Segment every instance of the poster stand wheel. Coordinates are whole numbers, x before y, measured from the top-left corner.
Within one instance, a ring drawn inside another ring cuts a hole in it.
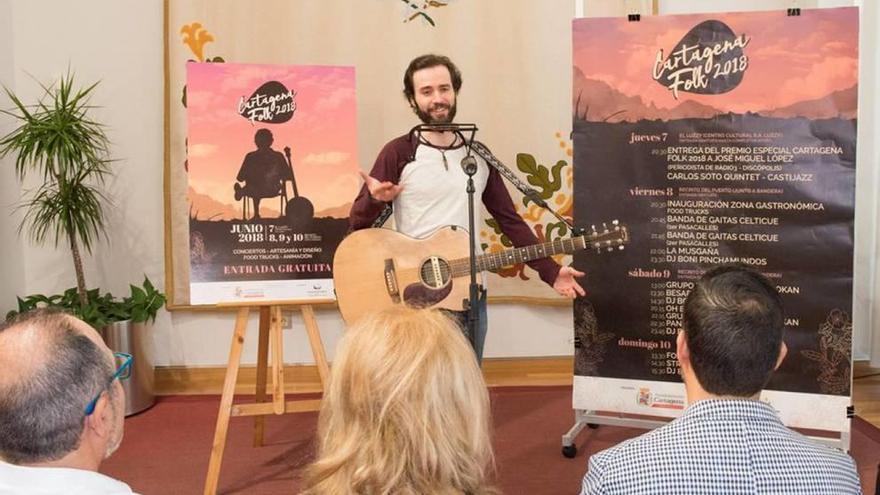
[[[238,308],[230,351],[204,489],[204,495],[212,495],[216,493],[230,418],[236,416],[254,416],[254,447],[263,445],[264,416],[272,414],[276,415],[319,410],[321,399],[304,399],[285,401],[283,359],[282,306],[298,306],[301,312],[311,348],[319,374],[323,391],[327,383],[329,368],[314,313],[313,304],[333,301],[311,301],[274,301],[256,302],[245,305],[235,304]],[[255,403],[233,404],[234,395],[249,316],[252,308],[259,308],[259,335]],[[271,399],[267,396],[266,389],[268,377],[271,377]]]
[[[591,429],[595,429],[602,425],[608,425],[634,428],[653,429],[664,425],[669,421],[662,421],[632,418],[620,416],[596,415],[596,411],[580,409],[575,409],[575,423],[566,433],[562,435],[562,455],[567,458],[574,458],[577,453],[577,447],[575,441],[577,437],[586,426]]]
[[[673,418],[667,418],[659,420],[643,419],[625,416],[621,413],[614,415],[597,414],[597,411],[581,409],[575,409],[575,423],[562,437],[562,455],[567,458],[574,458],[577,453],[576,439],[585,427],[595,429],[602,425],[618,426],[632,428],[638,428],[650,430],[666,425]],[[809,438],[834,448],[849,452],[851,441],[851,433],[849,426],[839,433],[839,438],[810,435],[804,435]]]

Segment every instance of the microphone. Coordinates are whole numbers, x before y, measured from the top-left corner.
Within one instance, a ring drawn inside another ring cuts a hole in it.
[[[468,155],[461,160],[461,166],[464,172],[469,176],[473,176],[477,171],[478,166],[476,158],[472,155]]]

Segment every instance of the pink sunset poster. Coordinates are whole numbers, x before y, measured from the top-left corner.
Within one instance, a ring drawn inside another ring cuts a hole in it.
[[[641,119],[671,119],[712,116],[723,113],[758,113],[765,116],[823,118],[842,116],[855,118],[858,71],[858,10],[851,8],[805,10],[801,16],[789,16],[783,11],[642,17],[637,23],[623,19],[579,19],[573,23],[573,109],[580,120],[635,121]],[[696,38],[707,21],[729,28],[730,37],[728,45],[721,43],[713,53],[698,53]],[[687,90],[696,73],[697,68],[704,82],[738,80],[721,92]],[[688,38],[693,41],[684,53],[680,48]],[[677,80],[677,84],[663,84],[664,79]]]
[[[188,130],[187,157],[192,302],[202,304],[259,299],[332,299],[332,257],[346,231],[348,211],[360,185],[358,176],[355,81],[354,67],[209,63],[188,63],[186,97]]]

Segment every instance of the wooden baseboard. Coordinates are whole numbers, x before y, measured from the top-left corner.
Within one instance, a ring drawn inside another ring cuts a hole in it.
[[[536,358],[504,358],[484,359],[482,368],[488,386],[537,386],[568,385],[572,384],[573,357],[562,357]],[[157,395],[178,395],[221,394],[227,367],[190,367],[170,366],[155,368],[155,391]],[[322,390],[317,369],[315,365],[291,365],[284,368],[285,393],[314,393]],[[241,366],[235,390],[235,394],[251,394],[255,393],[256,373],[256,366]]]
[[[484,360],[482,368],[488,386],[543,386],[568,385],[572,383],[573,357],[533,358],[497,358]],[[220,395],[227,368],[219,367],[158,367],[155,372],[155,392],[159,395],[192,395],[205,394]],[[854,362],[853,370],[854,374],[853,401],[858,415],[880,428],[880,376],[876,375],[880,370],[870,367],[866,361]],[[322,391],[316,366],[293,365],[285,367],[285,393],[313,393]],[[256,366],[244,366],[240,369],[235,394],[251,394],[255,392]]]

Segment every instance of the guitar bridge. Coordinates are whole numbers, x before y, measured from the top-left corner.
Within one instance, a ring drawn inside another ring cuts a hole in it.
[[[386,259],[385,262],[384,277],[386,288],[386,290],[394,303],[400,303],[401,301],[399,287],[397,282],[396,271],[393,259]]]

